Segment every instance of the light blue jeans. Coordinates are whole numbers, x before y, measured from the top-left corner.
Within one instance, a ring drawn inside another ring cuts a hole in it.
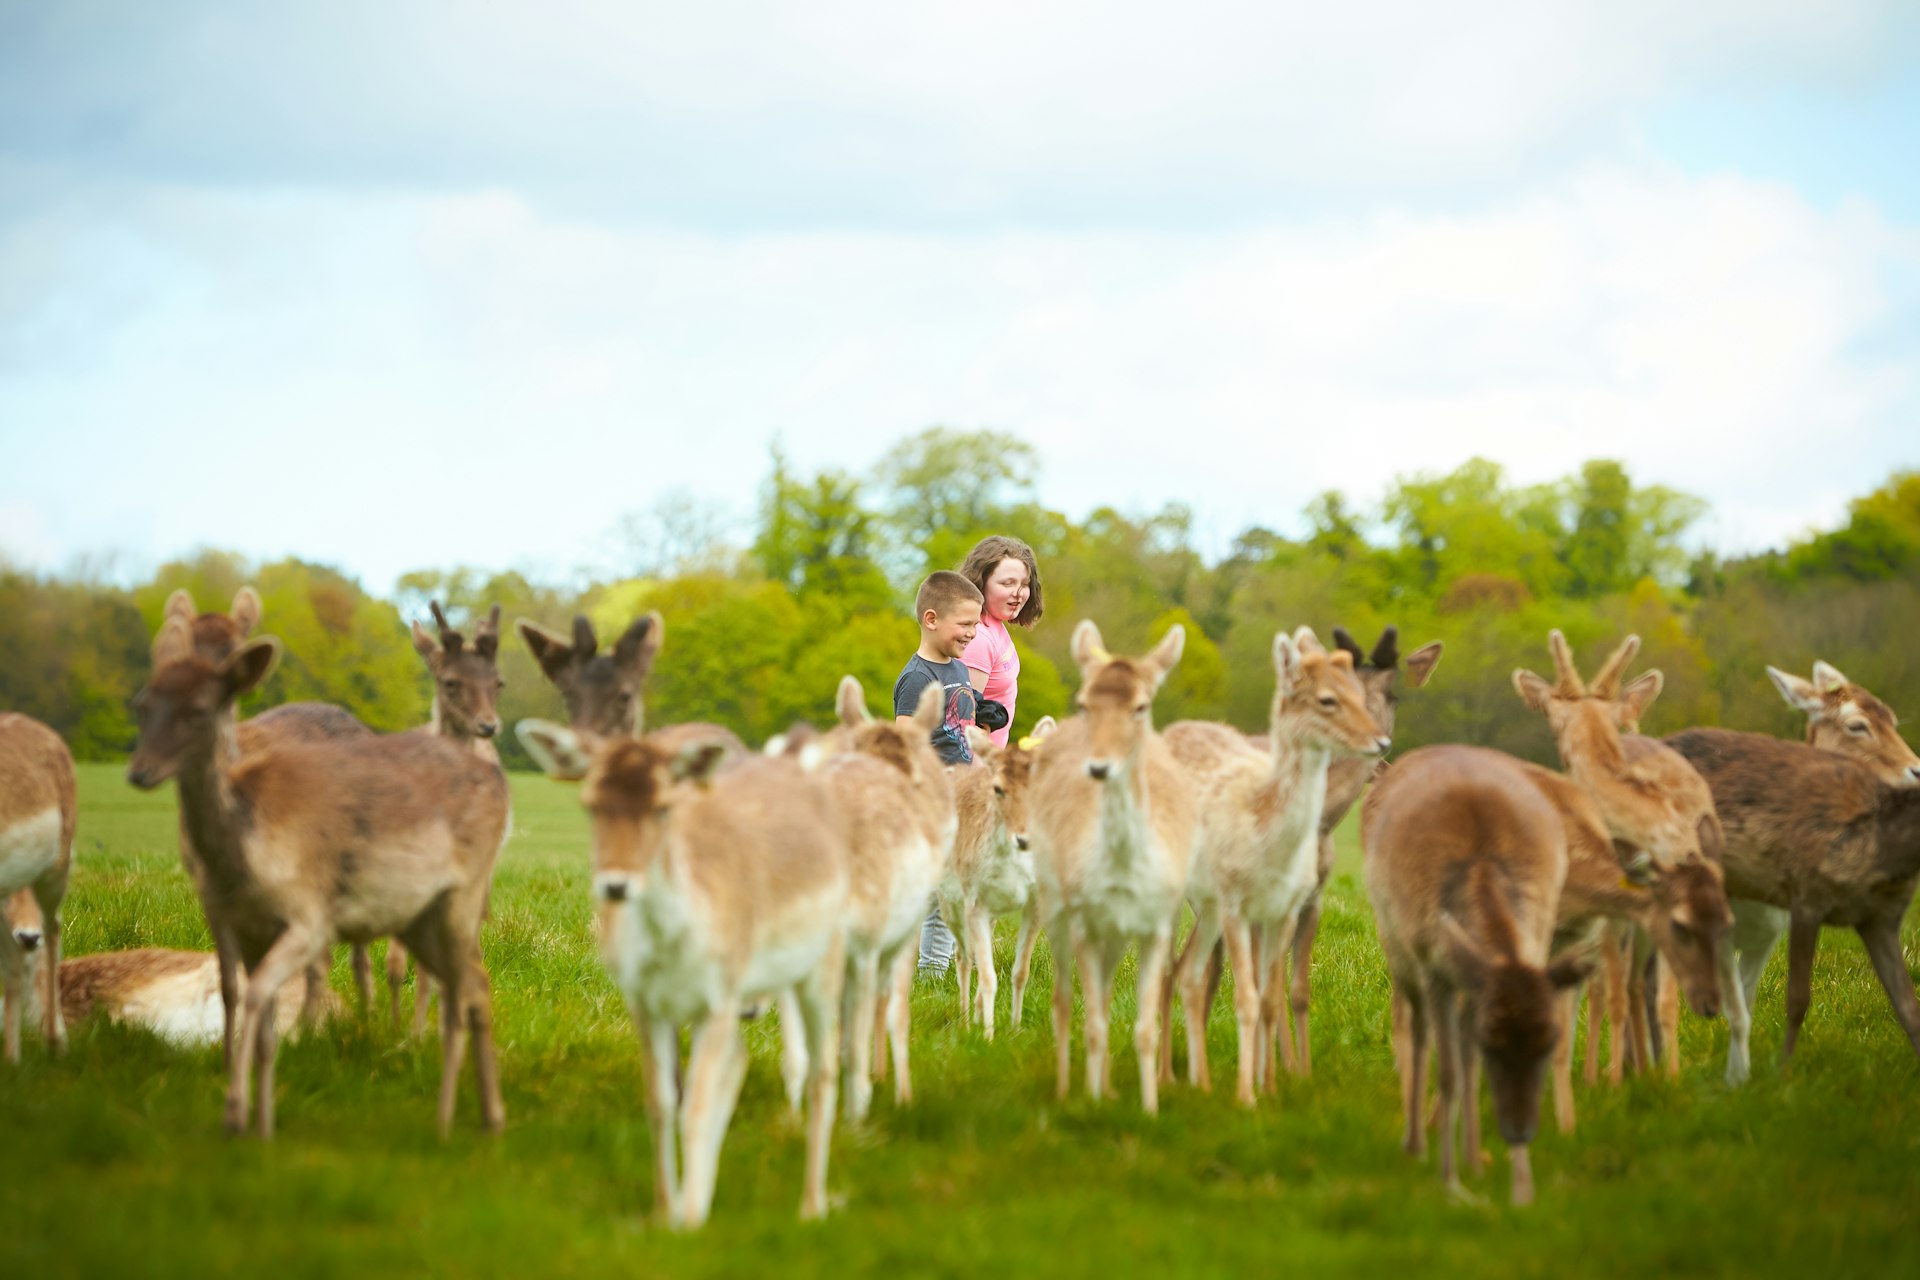
[[[956,940],[943,918],[936,903],[924,923],[917,970],[923,975],[944,977],[950,968],[956,949]]]

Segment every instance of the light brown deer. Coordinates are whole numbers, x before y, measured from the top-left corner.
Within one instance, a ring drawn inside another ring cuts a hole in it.
[[[1901,1026],[1920,1055],[1920,1004],[1900,944],[1900,925],[1920,879],[1920,787],[1889,787],[1875,769],[1805,743],[1784,742],[1765,735],[1701,728],[1670,735],[1663,742],[1686,758],[1707,781],[1726,832],[1726,880],[1729,897],[1742,904],[1761,903],[1785,911],[1790,919],[1786,1030],[1781,1057],[1789,1058],[1811,1002],[1812,964],[1822,926],[1851,927],[1858,932]],[[1723,958],[1722,987],[1730,1028],[1727,1078],[1731,1084],[1746,1080],[1750,1070],[1745,987],[1727,947]]]
[[[952,866],[937,890],[941,908],[957,941],[956,958],[963,1025],[968,1025],[977,1011],[985,1038],[993,1040],[998,982],[992,947],[992,928],[996,918],[1018,913],[1020,920],[1011,975],[1011,1017],[1014,1028],[1021,1026],[1032,954],[1039,931],[1029,820],[1029,793],[1035,754],[1056,723],[1050,715],[1036,724],[1031,733],[1001,749],[981,730],[968,734],[978,767],[951,770],[958,823]]]
[[[570,726],[591,748],[594,739],[634,737],[646,729],[644,707],[639,690],[664,642],[664,620],[656,610],[637,619],[623,633],[610,653],[601,654],[592,622],[583,615],[575,616],[571,640],[526,619],[518,619],[516,627],[548,679],[562,695]],[[746,753],[737,736],[722,726],[697,722],[652,729],[664,745],[676,746],[714,740],[726,747],[730,759]],[[542,762],[543,769],[554,763],[550,757]],[[546,722],[527,721],[536,727]]]
[[[178,776],[183,820],[200,864],[203,901],[214,936],[229,939],[249,974],[232,1048],[225,1120],[230,1133],[246,1130],[257,1060],[260,1135],[273,1132],[274,1002],[282,987],[342,941],[355,942],[398,934],[423,967],[445,985],[440,1131],[450,1131],[468,1035],[472,1034],[484,1125],[492,1131],[504,1126],[491,1031],[490,985],[477,943],[491,872],[506,833],[507,789],[499,769],[427,732],[281,745],[241,757],[234,702],[268,678],[281,649],[271,637],[248,641],[218,664],[197,656],[189,624],[170,617],[154,644],[155,675],[134,701],[140,734],[128,771],[129,781],[145,790]]]
[[[60,968],[60,1007],[65,1023],[74,1027],[96,1017],[143,1028],[168,1043],[188,1049],[220,1044],[225,1029],[219,963],[216,953],[159,948],[96,953],[62,960]],[[306,993],[296,990],[300,1001],[276,1002],[276,1031],[288,1038],[299,1034]],[[29,985],[24,1007],[27,1019],[45,1016],[40,985]],[[316,999],[326,1018],[340,1013],[340,1002],[331,990],[323,988]],[[28,951],[29,969],[37,975],[44,960],[45,948],[34,947]],[[15,933],[35,931],[37,915],[11,920]],[[292,980],[296,989],[309,979],[304,976]]]
[[[1255,751],[1237,731],[1218,723],[1189,721],[1173,724],[1163,734],[1167,746],[1199,783],[1200,831],[1186,893],[1197,918],[1176,971],[1184,1005],[1190,1080],[1204,1090],[1211,1086],[1205,1036],[1211,995],[1205,969],[1215,941],[1223,937],[1236,975],[1235,1005],[1239,1031],[1237,1098],[1242,1105],[1253,1106],[1260,1058],[1276,1035],[1285,1034],[1285,961],[1301,911],[1318,886],[1317,857],[1329,766],[1336,757],[1380,758],[1391,743],[1371,713],[1348,651],[1327,652],[1306,626],[1293,636],[1277,632],[1271,648],[1276,679],[1267,749]],[[1255,959],[1255,935],[1265,935],[1265,966]],[[1163,1043],[1162,1064],[1171,1059]]]
[[[1392,984],[1395,1049],[1401,1071],[1406,1151],[1417,1156],[1425,1152],[1424,1098],[1430,1035],[1439,1060],[1441,1175],[1452,1192],[1461,1191],[1454,1136],[1464,1101],[1469,1156],[1477,1151],[1477,1064],[1484,1060],[1499,1129],[1512,1158],[1511,1199],[1520,1205],[1534,1198],[1528,1147],[1537,1129],[1544,1072],[1559,1035],[1558,995],[1584,979],[1591,965],[1581,952],[1549,954],[1568,865],[1565,831],[1558,813],[1519,762],[1498,752],[1462,745],[1419,748],[1395,763],[1376,783],[1362,809],[1365,878]]]
[[[647,1063],[647,1107],[656,1160],[655,1203],[662,1215],[679,1226],[699,1226],[708,1215],[717,1178],[718,1157],[747,1065],[738,1012],[744,1005],[777,996],[796,1011],[809,1065],[803,1218],[825,1216],[829,1141],[834,1114],[850,876],[844,821],[825,782],[790,758],[751,757],[722,769],[726,748],[712,740],[665,749],[658,737],[587,739],[560,725],[535,726],[544,754],[567,768],[586,764],[583,798],[591,819],[597,931],[604,961],[632,1011]],[[679,1027],[695,1028],[683,1097],[679,1084]]]
[[[71,754],[59,735],[43,723],[18,713],[0,713],[0,904],[8,926],[0,929],[0,988],[5,989],[4,1049],[7,1062],[18,1063],[21,1056],[21,1025],[27,1004],[30,954],[41,956],[43,1029],[50,1050],[63,1052],[67,1036],[59,995],[62,936],[60,914],[70,872],[77,811],[75,774]]]
[[[1037,757],[1030,801],[1037,891],[1055,967],[1053,1002],[1058,1094],[1065,1098],[1070,1084],[1070,1026],[1074,977],[1067,958],[1075,960],[1084,992],[1087,1089],[1097,1101],[1110,1088],[1108,1043],[1112,980],[1129,943],[1139,942],[1135,1038],[1143,1110],[1157,1112],[1161,987],[1170,977],[1169,958],[1175,920],[1185,892],[1197,828],[1195,781],[1152,728],[1151,699],[1183,652],[1184,629],[1176,625],[1145,658],[1117,657],[1106,651],[1094,623],[1083,619],[1072,636],[1071,651],[1083,677],[1075,699],[1081,713],[1059,725]]]
[[[438,640],[415,620],[410,627],[413,646],[425,663],[434,683],[428,732],[441,736],[497,766],[500,758],[493,742],[500,729],[496,700],[504,684],[497,667],[500,609],[497,603],[475,626],[471,647],[463,633],[451,626],[437,601],[428,602],[438,630]],[[407,976],[408,960],[403,943],[390,939],[385,958],[385,974],[389,992],[391,1017],[396,1031],[401,1025],[401,992]],[[431,983],[423,976],[416,982],[412,1035],[422,1036],[432,992]],[[354,972],[359,973],[367,964],[365,945],[354,946]]]

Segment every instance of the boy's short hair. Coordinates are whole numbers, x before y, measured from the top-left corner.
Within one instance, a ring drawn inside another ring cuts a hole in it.
[[[980,589],[960,572],[941,570],[929,575],[921,584],[916,594],[915,617],[920,620],[930,608],[938,616],[944,616],[961,602],[970,600],[977,603],[984,603],[984,597]]]

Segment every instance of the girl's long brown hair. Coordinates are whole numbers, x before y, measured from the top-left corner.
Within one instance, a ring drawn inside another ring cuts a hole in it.
[[[1034,553],[1029,545],[1016,538],[1002,535],[991,535],[978,542],[967,555],[958,571],[985,594],[988,578],[1002,560],[1013,559],[1023,562],[1029,573],[1029,595],[1020,611],[1011,621],[1024,627],[1032,627],[1043,615],[1043,598],[1041,580]]]

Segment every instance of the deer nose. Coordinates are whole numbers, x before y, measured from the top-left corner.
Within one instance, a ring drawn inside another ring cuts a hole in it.
[[[20,929],[15,931],[15,936],[18,943],[24,951],[31,952],[38,948],[42,939],[42,931],[35,929]]]
[[[1911,783],[1920,784],[1920,765],[1909,766],[1907,772]]]
[[[1017,850],[1024,851],[1028,849],[1029,845],[1028,837],[1024,834],[1016,834],[1014,837],[1014,843]]]
[[[627,901],[629,891],[629,880],[625,875],[609,875],[599,878],[597,885],[598,893],[607,902],[615,903]]]
[[[128,782],[138,788],[146,789],[153,785],[151,771],[141,764],[130,764],[126,775]]]
[[[1095,780],[1104,780],[1109,776],[1110,766],[1106,761],[1089,761],[1086,766],[1087,775]]]
[[[476,723],[476,731],[481,738],[491,739],[499,732],[499,725],[497,721],[488,720]]]
[[[1392,740],[1389,736],[1383,734],[1375,738],[1374,743],[1375,749],[1378,754],[1385,755],[1391,746]]]

